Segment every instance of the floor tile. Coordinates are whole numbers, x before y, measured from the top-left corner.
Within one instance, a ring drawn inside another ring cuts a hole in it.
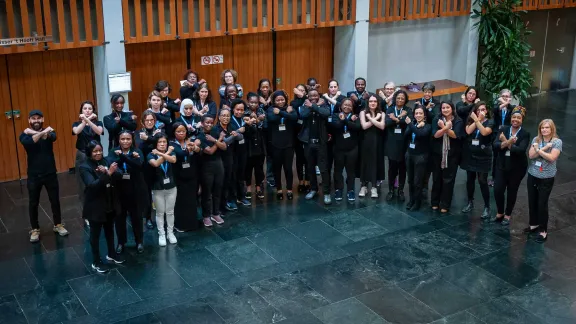
[[[315,220],[309,222],[297,224],[286,229],[295,235],[318,251],[329,250],[336,246],[339,247],[354,242],[321,220]]]
[[[440,231],[447,235],[461,244],[472,249],[477,252],[483,254],[500,250],[510,245],[510,242],[491,233],[480,226],[469,223],[449,228]]]
[[[87,315],[87,312],[74,292],[66,282],[55,286],[43,286],[33,290],[15,295],[24,312],[29,324],[46,323],[56,323]]]
[[[21,232],[17,232],[0,234],[0,262],[4,261],[17,259],[34,255],[38,255],[46,252],[46,250],[41,243],[35,243],[33,244],[29,242],[29,235],[27,231]]]
[[[113,270],[106,274],[96,274],[76,279],[68,280],[69,284],[80,299],[82,303],[90,313],[97,312],[101,312],[109,309],[136,302],[141,300],[117,270]]]
[[[573,257],[565,255],[548,248],[547,244],[540,244],[529,240],[525,242],[511,246],[507,251],[508,255],[522,261],[538,270],[551,274],[576,267],[576,261]]]
[[[550,323],[576,323],[576,313],[574,309],[576,302],[567,297],[544,286],[538,284],[515,292],[504,297],[504,298],[526,310]]]
[[[181,305],[175,306],[155,312],[155,314],[162,323],[179,324],[189,323],[200,324],[218,324],[220,323],[224,324],[225,322],[210,306],[205,303],[192,301]]]
[[[387,233],[387,230],[373,222],[353,212],[344,212],[322,218],[322,220],[349,238],[354,241],[359,241]]]
[[[178,234],[178,239],[179,239],[177,247],[178,250],[187,251],[191,251],[195,250],[202,249],[207,246],[222,243],[225,241],[211,230],[199,230],[197,231],[187,232]]]
[[[441,318],[442,316],[426,305],[409,295],[398,287],[391,286],[385,287],[379,290],[361,295],[356,298],[375,312],[387,321],[391,323],[428,323]]]
[[[216,257],[206,249],[200,249],[187,252],[181,252],[177,253],[177,257],[173,258],[169,261],[170,265],[191,287],[205,283],[207,279],[210,280],[217,280],[231,276],[234,273]]]
[[[167,263],[145,263],[137,266],[123,267],[118,267],[118,270],[122,276],[134,290],[139,297],[143,299],[154,296],[160,295],[170,291],[190,287]]]
[[[568,257],[576,255],[576,228],[570,227],[557,232],[551,233],[546,242],[546,247],[563,254]]]
[[[26,324],[28,323],[25,316],[23,311],[17,301],[14,295],[8,295],[0,298],[0,323],[13,324]]]
[[[505,281],[518,288],[523,288],[545,280],[550,278],[550,276],[532,267],[521,261],[509,256],[504,253],[492,253],[471,260],[472,263],[487,271]]]
[[[26,261],[30,268],[41,285],[49,285],[62,283],[69,279],[81,277],[88,275],[90,272],[72,248],[64,249],[33,256],[26,258]]]
[[[459,313],[448,316],[436,321],[435,321],[430,324],[485,324],[484,322],[479,319],[468,312],[464,311]]]
[[[389,231],[392,232],[407,228],[421,224],[421,222],[394,208],[392,208],[387,204],[380,204],[378,205],[372,206],[356,210],[355,212],[379,225]]]
[[[243,272],[258,269],[272,264],[278,262],[263,251],[252,242],[246,238],[241,238],[239,239],[215,245],[208,246],[207,249],[214,255],[231,269],[236,272]]]
[[[523,323],[524,324],[542,324],[543,320],[530,313],[524,309],[517,306],[504,298],[498,298],[487,302],[487,303],[474,307],[468,310],[470,313],[481,320],[486,323],[513,324]]]
[[[313,310],[312,313],[326,324],[355,324],[359,323],[368,324],[384,324],[387,322],[355,298],[351,298]]]
[[[303,314],[301,314],[295,317],[286,319],[279,322],[277,323],[280,324],[323,324],[320,320],[309,312]]]
[[[84,228],[84,222],[80,219],[72,219],[65,222],[65,228],[69,231],[69,235],[62,237],[53,232],[52,227],[44,229],[41,229],[41,241],[44,248],[48,251],[54,251],[85,244],[89,242],[89,233]]]
[[[152,314],[154,313],[151,313],[147,314],[121,321],[114,323],[115,324],[161,324],[161,322],[156,315]]]
[[[2,262],[0,264],[0,286],[0,296],[27,291],[39,287],[39,284],[23,258]]]
[[[319,255],[319,253],[307,244],[285,229],[281,228],[276,230],[266,232],[254,235],[248,239],[254,243],[262,250],[279,262],[284,262],[294,260],[298,260],[304,257],[312,255]]]

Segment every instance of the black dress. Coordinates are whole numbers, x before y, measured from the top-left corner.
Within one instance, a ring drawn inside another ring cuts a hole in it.
[[[492,145],[493,138],[492,134],[484,137],[477,129],[471,134],[467,134],[463,149],[461,168],[467,171],[483,173],[489,173],[491,169],[493,152]],[[494,130],[494,121],[491,119],[487,119],[482,123],[484,127],[488,127]]]
[[[376,186],[377,179],[378,155],[379,150],[382,146],[382,131],[374,125],[369,128],[364,130],[362,139],[360,157],[361,155],[360,170],[362,186],[371,181],[372,186]]]
[[[200,166],[199,153],[194,152],[190,153],[186,150],[186,147],[182,148],[179,142],[175,141],[169,143],[174,147],[174,151],[178,161],[174,165],[174,170],[175,180],[177,188],[177,194],[174,211],[175,219],[175,227],[180,230],[185,231],[195,230],[199,228],[197,196],[199,185],[199,174]]]

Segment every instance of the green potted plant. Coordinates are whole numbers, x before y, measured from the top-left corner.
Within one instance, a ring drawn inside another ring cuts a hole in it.
[[[529,91],[533,83],[533,77],[528,65],[530,47],[526,37],[531,33],[522,19],[524,12],[513,9],[522,5],[523,0],[475,0],[471,17],[478,20],[473,26],[478,28],[479,38],[479,52],[477,82],[482,92],[484,97],[491,97],[495,99],[500,90],[505,88],[510,89],[521,104],[529,97]]]

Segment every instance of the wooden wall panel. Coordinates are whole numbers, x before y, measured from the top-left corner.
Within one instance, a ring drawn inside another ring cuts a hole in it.
[[[8,74],[6,60],[6,56],[0,56],[0,100],[3,104],[3,108],[0,112],[0,152],[2,152],[2,157],[0,160],[0,182],[15,180],[19,178],[17,150],[17,143],[14,134],[14,125],[12,120],[7,119],[4,113],[11,110],[10,101],[10,93],[8,79]]]
[[[125,45],[126,55],[126,65],[127,71],[130,71],[132,76],[132,92],[129,93],[129,108],[133,111],[140,117],[142,111],[147,110],[147,98],[149,94],[153,89],[156,82],[163,79],[168,81],[171,85],[172,89],[171,97],[175,98],[179,97],[179,83],[186,69],[186,40],[184,40],[131,44]]]
[[[196,71],[201,79],[205,79],[208,83],[213,95],[213,99],[217,102],[219,102],[217,91],[221,83],[221,74],[224,69],[234,69],[235,63],[233,52],[233,37],[221,36],[220,37],[202,38],[191,40],[190,56],[191,68]],[[224,55],[224,60],[223,64],[205,65],[201,65],[201,57],[211,55]]]
[[[245,95],[250,91],[254,92],[257,91],[258,83],[260,79],[265,78],[271,79],[273,72],[272,33],[259,33],[257,34],[250,34],[233,36],[233,57],[234,69],[238,72],[239,78],[239,83],[243,86]]]
[[[34,109],[40,109],[44,112],[45,120],[44,126],[52,126],[56,130],[58,138],[54,147],[58,172],[63,172],[74,166],[76,137],[72,135],[71,124],[78,119],[80,102],[87,100],[94,100],[93,75],[91,53],[89,48],[76,49],[30,53],[7,56],[10,77],[9,79],[12,97],[12,106],[14,110],[20,110],[22,117],[16,121],[15,126],[17,137],[28,125],[28,112]],[[22,146],[18,144],[19,160],[23,178],[25,177],[27,164],[25,152]]]
[[[275,88],[286,90],[292,99],[292,89],[299,83],[305,83],[309,77],[315,77],[322,86],[321,91],[326,93],[328,80],[333,77],[334,35],[334,28],[318,28],[318,29],[283,31],[277,33],[277,77],[280,81]]]

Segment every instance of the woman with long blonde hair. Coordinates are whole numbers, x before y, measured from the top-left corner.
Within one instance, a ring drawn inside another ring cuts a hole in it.
[[[538,130],[538,135],[532,140],[532,144],[529,150],[529,162],[527,183],[529,207],[529,227],[523,231],[528,234],[537,233],[539,234],[534,240],[539,243],[544,243],[547,239],[548,211],[548,201],[554,184],[554,180],[557,170],[557,160],[562,150],[562,140],[558,137],[555,124],[551,119],[544,119],[539,123]]]

